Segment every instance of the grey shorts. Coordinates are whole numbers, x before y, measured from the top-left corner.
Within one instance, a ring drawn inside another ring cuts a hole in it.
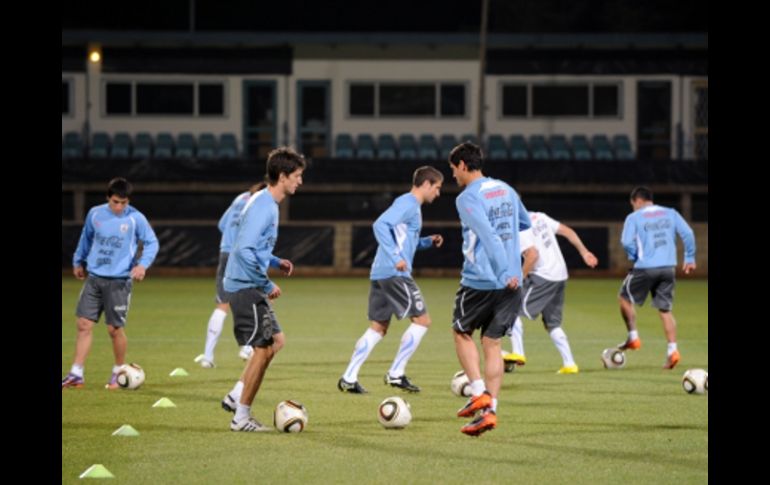
[[[241,345],[248,345],[255,347],[265,348],[273,345],[273,335],[282,332],[281,328],[277,321],[275,314],[269,301],[264,293],[254,288],[246,288],[230,294],[230,303],[236,331],[236,338]]]
[[[215,300],[217,304],[228,303],[230,302],[231,294],[224,289],[223,280],[227,263],[230,254],[226,252],[220,252],[218,265],[216,275],[216,296]]]
[[[546,329],[551,329],[561,326],[562,319],[566,281],[550,281],[531,273],[524,281],[522,302],[519,316],[534,320],[538,314],[542,314],[542,319]]]
[[[427,312],[427,308],[420,290],[413,279],[405,277],[394,277],[381,280],[371,280],[368,309],[368,317],[370,321],[383,322],[390,322],[391,317],[394,313],[398,319],[420,316]]]
[[[632,269],[626,277],[621,286],[619,293],[620,296],[632,303],[640,306],[644,304],[648,293],[652,294],[652,306],[662,311],[671,311],[673,304],[673,300],[675,284],[675,267],[661,267],[663,268]]]
[[[121,327],[125,326],[129,307],[132,287],[132,280],[128,278],[105,278],[89,274],[81,291],[76,310],[76,316],[97,322],[104,311],[106,323],[116,327]]]
[[[513,325],[521,305],[521,290],[517,288],[516,290],[503,289],[495,290],[479,290],[461,286],[456,294],[453,316],[453,331],[460,333],[471,334],[479,327],[483,336],[494,339],[498,339],[505,335]]]

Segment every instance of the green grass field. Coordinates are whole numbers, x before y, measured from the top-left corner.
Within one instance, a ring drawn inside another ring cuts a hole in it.
[[[103,322],[96,326],[83,389],[62,391],[62,483],[78,483],[78,476],[92,464],[101,463],[115,475],[115,483],[504,483],[706,483],[708,479],[708,396],[687,395],[681,388],[681,374],[688,368],[708,368],[708,282],[703,280],[678,280],[674,311],[678,321],[681,364],[673,371],[661,371],[666,347],[659,318],[649,304],[639,311],[639,331],[645,346],[627,354],[627,366],[622,370],[604,371],[599,358],[601,351],[622,341],[626,335],[615,299],[620,280],[573,280],[568,283],[564,323],[580,373],[576,375],[556,375],[562,360],[539,322],[524,321],[527,365],[505,376],[498,407],[499,427],[475,439],[458,432],[467,420],[454,417],[465,401],[450,394],[449,380],[459,368],[449,325],[457,279],[418,279],[434,323],[406,370],[423,391],[411,396],[384,385],[382,379],[396,352],[406,321],[393,321],[390,334],[378,345],[360,371],[360,381],[371,393],[364,395],[341,394],[335,384],[346,366],[355,342],[366,328],[368,279],[276,278],[284,294],[274,305],[288,343],[274,360],[251,410],[257,419],[272,424],[272,410],[279,401],[291,398],[303,402],[310,412],[309,426],[300,434],[229,432],[230,414],[220,409],[220,401],[243,369],[228,317],[216,354],[216,369],[201,369],[192,359],[203,350],[207,320],[213,308],[213,278],[161,278],[150,275],[146,281],[135,284],[127,332],[129,338],[128,361],[143,365],[148,379],[138,391],[107,391],[103,387],[111,372],[112,350]],[[71,278],[62,278],[62,376],[69,370],[74,349],[75,326],[74,309],[82,283]],[[414,421],[404,430],[384,430],[376,420],[378,402],[391,395],[403,395],[410,403]],[[128,423],[140,432],[139,437],[112,437],[111,432]],[[150,406],[161,397],[169,397],[178,407],[164,410]],[[168,377],[176,366],[187,369],[189,377]]]

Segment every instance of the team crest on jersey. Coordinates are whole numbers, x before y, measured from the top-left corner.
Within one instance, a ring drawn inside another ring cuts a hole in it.
[[[128,224],[121,224],[119,228],[120,232],[122,233],[126,233],[128,230]]]

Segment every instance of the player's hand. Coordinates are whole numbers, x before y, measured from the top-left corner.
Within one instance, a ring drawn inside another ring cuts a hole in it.
[[[428,236],[432,239],[433,246],[437,248],[440,248],[443,244],[443,236],[439,234],[436,234]]]
[[[586,253],[582,255],[584,261],[586,265],[592,268],[596,267],[598,263],[598,259],[596,258],[594,254],[589,251],[586,251]]]
[[[132,269],[130,273],[131,278],[132,278],[138,281],[142,281],[144,279],[146,271],[145,267],[141,265],[138,265],[133,268]]]
[[[83,267],[82,266],[78,266],[73,268],[73,273],[75,277],[79,280],[84,280],[85,278],[85,271]]]
[[[294,266],[292,262],[290,260],[286,259],[281,259],[279,265],[280,268],[284,275],[289,276],[293,273]]]
[[[281,290],[279,286],[278,285],[274,285],[274,287],[267,295],[269,299],[273,300],[278,298],[281,294]]]
[[[689,274],[695,270],[696,269],[696,265],[693,261],[693,263],[684,263],[683,268],[685,274]]]
[[[395,269],[398,271],[406,271],[407,269],[407,264],[405,260],[401,260],[395,265]]]
[[[515,277],[512,277],[507,281],[506,288],[513,290],[517,289],[519,285],[519,281],[517,277],[513,276]]]

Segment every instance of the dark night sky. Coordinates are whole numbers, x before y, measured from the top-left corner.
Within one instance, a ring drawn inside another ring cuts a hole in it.
[[[365,32],[369,31],[420,32],[478,32],[481,13],[481,0],[408,1],[404,0],[360,1],[320,0],[195,0],[196,30],[291,31],[332,31]],[[707,2],[686,0],[490,0],[489,31],[514,33],[605,32],[708,32]],[[63,4],[62,29],[133,30],[170,30],[185,31],[189,29],[189,0],[65,0]]]

